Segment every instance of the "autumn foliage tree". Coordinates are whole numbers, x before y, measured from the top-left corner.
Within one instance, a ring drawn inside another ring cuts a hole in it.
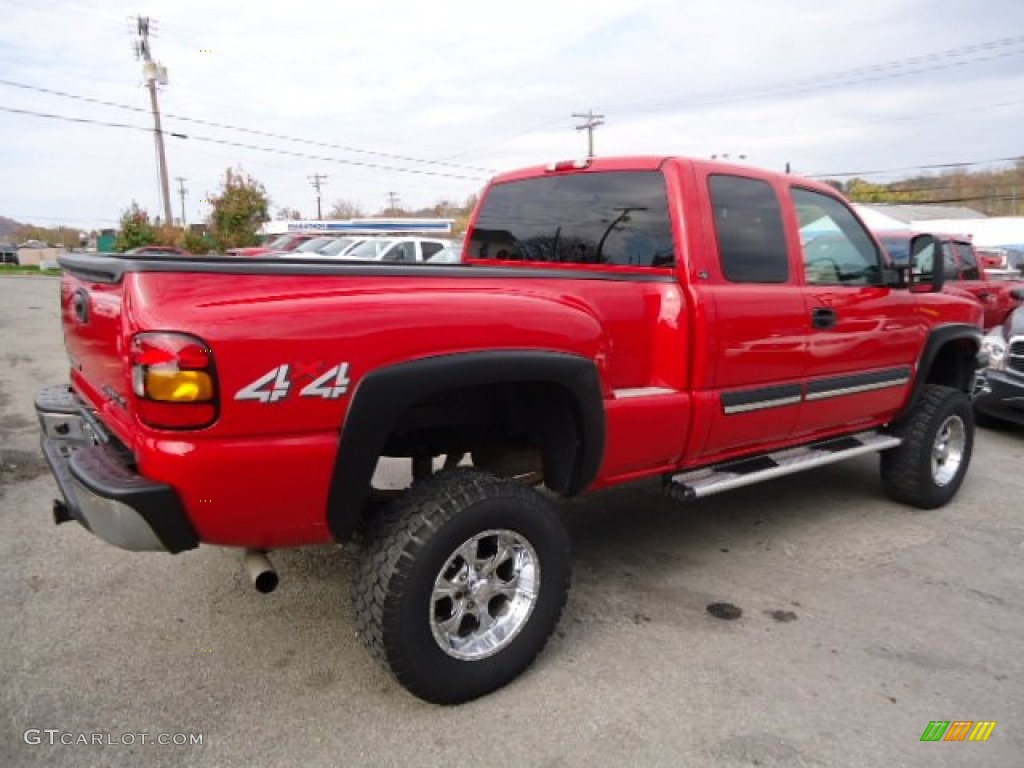
[[[158,243],[160,239],[158,230],[150,220],[148,212],[140,208],[137,202],[133,200],[131,204],[122,214],[114,248],[120,252],[134,248]]]
[[[227,168],[219,194],[209,196],[209,202],[212,209],[208,221],[210,234],[218,250],[255,245],[260,241],[257,232],[262,224],[269,220],[269,200],[264,186],[239,168]]]

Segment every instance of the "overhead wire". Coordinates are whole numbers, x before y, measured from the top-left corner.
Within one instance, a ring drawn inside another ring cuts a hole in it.
[[[825,73],[812,77],[747,88],[701,92],[669,101],[641,102],[602,105],[602,109],[644,112],[664,111],[684,107],[689,108],[709,106],[781,95],[794,95],[841,86],[858,85],[875,81],[931,72],[1024,54],[1024,35],[1017,35],[908,58]]]
[[[228,130],[264,137],[360,154],[370,155],[408,162],[481,172],[493,175],[495,169],[384,152],[313,140],[251,128],[170,113],[162,113],[163,118],[176,120],[187,123]],[[21,89],[138,113],[149,113],[146,108],[99,99],[0,78],[0,84]]]
[[[287,156],[379,170],[427,176],[479,181],[488,178],[477,175],[457,174],[419,168],[409,168],[327,156],[318,155],[210,137],[165,130],[161,132],[167,136]],[[0,105],[0,111],[24,115],[71,122],[147,132],[152,133],[155,129],[137,125],[35,111]]]

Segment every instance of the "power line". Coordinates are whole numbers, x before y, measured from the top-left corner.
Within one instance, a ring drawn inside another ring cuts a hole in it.
[[[464,175],[422,169],[383,165],[375,163],[317,155],[198,135],[189,135],[173,132],[166,132],[172,137],[286,156],[386,171],[412,174],[416,175],[478,181],[485,180],[489,177]],[[148,132],[152,132],[153,129],[136,125],[56,114],[16,108],[0,105],[0,111],[64,121]]]
[[[835,87],[857,85],[876,81],[932,72],[1024,54],[1024,34],[1012,37],[1002,38],[918,56],[827,73],[812,77],[753,87],[700,92],[669,101],[634,102],[615,105],[617,110],[642,112],[666,111],[684,106],[690,108],[761,99],[771,96],[794,95]]]
[[[198,135],[167,132],[172,137],[245,149],[286,156],[401,173],[475,181],[486,180],[487,177],[452,174],[421,169],[390,166],[347,159],[316,155]],[[799,173],[802,177],[823,179],[878,175],[918,170],[950,169],[1021,161],[1022,155],[1001,158],[910,166],[882,169],[837,172]],[[151,128],[131,124],[55,114],[0,105],[0,111],[42,118],[146,132],[153,132]]]
[[[234,131],[264,137],[361,154],[370,155],[408,162],[482,172],[492,175],[497,171],[493,169],[376,151],[296,137],[208,120],[167,113],[164,117],[188,123]],[[124,110],[145,113],[144,109],[130,105],[79,95],[57,90],[4,79],[0,79],[0,85],[7,86]]]
[[[833,178],[877,175],[915,170],[929,170],[958,168],[1009,162],[1015,162],[1023,158],[1020,156],[983,160],[909,166],[878,170],[865,170],[850,172],[804,173],[799,174],[809,178]]]
[[[752,88],[700,93],[689,96],[683,101],[623,104],[617,108],[628,110],[632,107],[638,111],[655,111],[671,109],[681,106],[695,107],[762,98],[772,95],[792,95],[825,88],[853,85],[889,78],[940,70],[1024,53],[1024,41],[1024,35],[992,40],[914,57],[828,73],[817,76]],[[456,168],[493,174],[495,169],[420,158],[317,141],[213,121],[166,113],[165,117],[184,122],[235,131],[263,137],[428,165]],[[145,112],[140,108],[0,78],[0,84],[125,110]],[[558,122],[553,120],[542,125]],[[479,178],[452,176],[456,178]]]

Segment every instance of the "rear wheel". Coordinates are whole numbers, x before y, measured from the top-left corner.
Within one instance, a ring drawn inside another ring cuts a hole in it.
[[[477,470],[461,468],[445,471],[416,484],[375,522],[352,586],[357,624],[364,642],[410,693],[434,703],[455,704],[484,695],[511,681],[530,664],[543,647],[557,623],[567,596],[570,578],[569,539],[553,504],[530,487]]]
[[[911,415],[893,432],[904,439],[902,445],[881,454],[881,473],[884,490],[892,499],[924,509],[936,508],[949,502],[958,491],[968,468],[973,449],[974,421],[971,405],[965,393],[951,387],[927,384]]]

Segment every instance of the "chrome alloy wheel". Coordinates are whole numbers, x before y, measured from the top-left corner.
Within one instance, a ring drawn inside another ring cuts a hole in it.
[[[455,550],[441,569],[435,581],[431,597],[430,624],[434,639],[445,653],[457,659],[471,661],[484,659],[502,650],[513,640],[526,624],[536,604],[540,590],[541,572],[539,558],[530,543],[514,530],[486,530],[467,540]]]
[[[967,440],[965,424],[959,415],[950,415],[941,425],[937,431],[932,451],[931,466],[933,481],[939,486],[944,486],[956,476],[964,455]]]

